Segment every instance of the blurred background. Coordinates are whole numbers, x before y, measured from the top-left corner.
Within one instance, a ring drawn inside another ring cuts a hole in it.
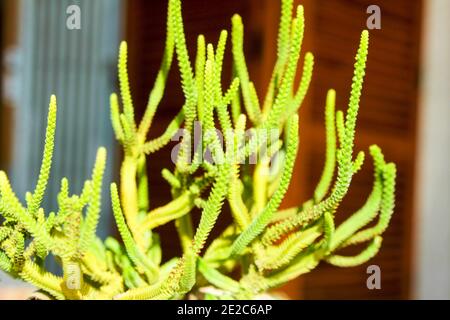
[[[356,147],[365,151],[374,142],[382,148],[387,159],[398,165],[396,208],[379,255],[362,267],[341,269],[321,263],[317,269],[282,288],[293,299],[450,299],[450,125],[450,4],[449,0],[300,0],[305,7],[306,29],[303,51],[313,51],[316,61],[312,84],[301,112],[301,145],[294,177],[284,206],[299,204],[310,197],[319,178],[324,158],[325,143],[323,114],[326,91],[334,87],[337,92],[337,107],[346,108],[350,89],[354,58],[361,30],[366,28],[369,5],[380,6],[381,29],[372,30],[367,73],[357,128]],[[121,154],[114,140],[109,118],[109,94],[117,89],[116,58],[120,39],[128,40],[130,77],[137,116],[142,114],[161,59],[165,35],[166,0],[0,0],[0,35],[1,39],[0,168],[7,171],[16,192],[21,195],[34,186],[39,171],[49,97],[53,92],[57,95],[59,107],[54,164],[48,193],[55,194],[62,177],[68,177],[74,190],[80,190],[84,180],[89,177],[98,145],[106,146],[109,152],[107,181],[115,180]],[[234,12],[242,15],[245,27],[245,49],[251,76],[260,95],[264,93],[275,61],[279,0],[185,0],[183,6],[188,45],[193,58],[197,34],[203,33],[208,41],[216,43],[221,29],[230,29],[230,18]],[[172,67],[166,92],[151,135],[158,136],[183,103],[177,69]],[[354,179],[349,193],[338,214],[342,218],[361,207],[370,191],[372,182],[372,168],[369,160]],[[168,201],[171,192],[158,173],[170,163],[170,147],[148,160],[152,204],[156,206]],[[32,289],[0,273],[0,298],[22,298]],[[381,290],[370,290],[366,288],[367,265],[375,264],[381,267]],[[115,232],[106,192],[99,235]],[[174,230],[169,226],[161,229],[165,256],[178,253],[178,243],[171,241]],[[66,24],[74,12],[74,4],[80,9],[80,29]],[[225,77],[229,80],[230,54],[228,45]],[[55,198],[49,197],[45,207],[55,209]]]

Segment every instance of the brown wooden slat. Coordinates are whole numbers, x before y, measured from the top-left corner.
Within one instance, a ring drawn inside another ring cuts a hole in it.
[[[361,29],[365,28],[366,15],[365,10],[369,4],[379,4],[382,11],[382,30],[370,32],[371,40],[366,77],[358,120],[356,142],[357,150],[366,150],[370,144],[376,143],[382,147],[387,160],[396,162],[398,169],[396,208],[391,224],[385,234],[382,249],[378,256],[364,266],[342,270],[322,263],[315,271],[302,277],[302,298],[403,298],[408,297],[410,249],[409,237],[412,211],[415,138],[417,87],[418,41],[420,22],[420,1],[408,1],[320,0],[307,2],[314,7],[311,11],[306,6],[306,17],[313,20],[314,27],[311,48],[316,57],[315,73],[308,103],[302,109],[301,113],[306,120],[311,116],[314,124],[303,127],[309,140],[301,158],[307,172],[302,181],[306,178],[308,185],[303,185],[311,195],[319,178],[323,163],[324,140],[323,121],[324,101],[327,89],[335,88],[338,94],[337,103],[340,109],[346,109],[351,82],[354,59]],[[352,180],[352,186],[337,215],[337,222],[342,221],[361,206],[370,192],[372,183],[372,167],[370,157],[366,151],[365,168]],[[366,265],[379,264],[382,270],[382,290],[369,290],[364,286],[367,278]]]

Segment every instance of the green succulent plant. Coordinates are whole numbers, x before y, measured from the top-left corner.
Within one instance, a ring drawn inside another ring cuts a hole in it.
[[[378,146],[369,147],[374,165],[373,189],[364,205],[335,227],[335,212],[348,190],[353,176],[363,165],[364,151],[354,156],[355,130],[369,44],[369,33],[363,30],[357,55],[347,112],[335,110],[335,90],[328,90],[325,109],[326,154],[323,172],[311,199],[296,207],[281,210],[279,206],[291,181],[299,145],[298,111],[307,92],[315,60],[310,52],[304,55],[303,72],[298,87],[294,87],[304,31],[303,6],[298,6],[293,14],[293,0],[282,0],[276,62],[264,100],[259,97],[249,76],[244,53],[243,24],[239,15],[232,16],[231,43],[233,79],[224,91],[221,75],[228,33],[222,30],[217,46],[206,42],[203,35],[198,36],[195,64],[191,63],[186,45],[180,0],[169,0],[168,7],[166,42],[162,61],[141,122],[136,123],[127,69],[127,46],[124,41],[120,46],[118,68],[121,102],[116,94],[110,96],[111,119],[114,132],[124,151],[119,186],[114,183],[110,186],[112,207],[121,240],[110,237],[103,241],[95,235],[100,213],[102,181],[106,160],[106,149],[98,149],[91,179],[86,182],[80,194],[72,194],[67,179],[62,179],[58,198],[59,210],[47,214],[41,207],[51,169],[57,108],[55,95],[51,97],[42,163],[35,191],[26,194],[26,203],[21,203],[14,193],[4,172],[0,171],[0,268],[12,276],[33,284],[53,299],[181,299],[193,294],[206,299],[251,299],[312,270],[322,261],[341,267],[351,267],[364,263],[376,255],[393,212],[396,170],[395,164],[386,162]],[[186,133],[180,143],[173,170],[165,169],[161,173],[170,186],[173,200],[161,207],[150,208],[146,158],[168,144],[181,127]],[[185,103],[160,137],[151,140],[147,138],[158,106],[163,98],[167,77],[175,56],[178,63]],[[163,262],[157,227],[174,222],[183,252],[181,256]],[[232,221],[216,239],[208,239],[219,215],[231,213]],[[367,242],[367,247],[354,257],[338,254],[343,247]],[[44,262],[51,255],[61,265],[63,277],[45,270]],[[195,146],[191,138],[196,122],[202,123],[202,141]],[[197,207],[201,211],[199,224],[195,226],[192,218]],[[269,142],[263,137],[267,132],[276,133]],[[216,130],[227,133],[222,141]],[[226,201],[230,210],[223,209]],[[368,226],[375,218],[379,221]]]

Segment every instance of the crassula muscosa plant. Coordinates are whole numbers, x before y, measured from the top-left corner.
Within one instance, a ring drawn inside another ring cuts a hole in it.
[[[364,205],[339,225],[335,226],[335,212],[348,190],[353,176],[363,165],[365,152],[354,153],[355,128],[369,45],[369,33],[363,30],[357,54],[348,107],[345,112],[335,110],[335,90],[328,90],[325,110],[326,154],[323,172],[311,199],[297,207],[281,210],[279,206],[289,186],[299,147],[299,118],[297,114],[311,81],[314,59],[312,53],[305,53],[302,76],[297,88],[294,84],[300,58],[304,27],[303,7],[299,6],[293,11],[293,0],[282,0],[276,64],[264,98],[259,97],[249,77],[244,52],[243,24],[239,15],[232,16],[231,47],[234,77],[228,86],[223,85],[221,77],[228,32],[223,30],[217,45],[207,43],[203,35],[198,36],[195,63],[191,62],[186,45],[180,0],[168,0],[166,44],[162,61],[141,122],[136,122],[127,69],[127,47],[125,42],[120,45],[118,66],[121,102],[116,94],[111,94],[110,103],[112,125],[117,139],[123,147],[124,155],[120,171],[120,183],[110,185],[112,209],[121,239],[109,237],[103,241],[95,235],[100,213],[102,182],[107,150],[99,148],[91,177],[79,194],[74,194],[67,180],[62,178],[57,211],[46,213],[41,206],[51,169],[57,108],[55,96],[51,96],[42,165],[35,190],[26,194],[24,204],[15,195],[5,172],[0,171],[0,269],[37,287],[51,299],[180,299],[192,295],[207,299],[252,299],[313,269],[322,261],[341,267],[351,267],[364,263],[377,254],[393,211],[396,170],[394,163],[386,163],[379,146],[369,147],[374,165],[373,189]],[[173,200],[161,207],[150,208],[146,158],[166,145],[183,128],[183,137],[175,154],[173,169],[164,169],[161,174],[170,185]],[[168,74],[174,59],[178,64],[185,101],[179,112],[160,137],[148,141],[147,136],[164,93]],[[183,254],[163,262],[160,241],[171,241],[158,236],[157,227],[175,222]],[[208,239],[220,214],[231,214],[233,220],[216,239]],[[339,255],[340,248],[367,242],[365,249],[355,256]],[[50,257],[61,265],[61,276],[45,270],[44,261]],[[191,139],[197,123],[203,128],[200,143]],[[192,217],[195,207],[200,209],[200,222],[195,226]]]

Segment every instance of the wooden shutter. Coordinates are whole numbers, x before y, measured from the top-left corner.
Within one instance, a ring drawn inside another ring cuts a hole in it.
[[[357,127],[356,150],[366,150],[365,168],[353,178],[350,191],[337,215],[339,222],[361,206],[370,192],[372,183],[372,163],[367,151],[371,143],[381,146],[387,160],[395,162],[398,168],[396,207],[392,221],[385,235],[381,251],[374,259],[357,268],[342,269],[321,263],[317,269],[301,278],[300,285],[302,297],[307,299],[338,298],[366,299],[373,298],[396,299],[409,297],[411,249],[411,225],[413,210],[414,163],[416,142],[417,88],[418,62],[421,1],[400,0],[394,1],[351,0],[317,0],[305,2],[307,25],[307,46],[315,55],[316,60],[313,80],[307,102],[300,111],[302,136],[299,159],[300,201],[312,193],[322,170],[324,145],[323,111],[326,92],[330,87],[337,90],[337,107],[344,110],[347,106],[352,76],[354,60],[361,30],[366,28],[366,8],[374,3],[381,7],[382,29],[370,31],[370,44],[367,70]],[[372,264],[380,265],[382,290],[368,290],[366,286],[367,277],[366,268]]]

